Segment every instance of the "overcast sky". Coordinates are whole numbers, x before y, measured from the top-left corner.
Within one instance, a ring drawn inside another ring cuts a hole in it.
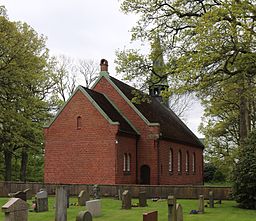
[[[48,38],[47,45],[52,55],[57,55],[64,54],[74,58],[91,59],[98,61],[103,58],[107,59],[109,63],[109,71],[111,75],[120,79],[121,75],[116,75],[114,63],[115,55],[115,51],[124,47],[129,48],[131,36],[129,31],[136,21],[136,17],[131,15],[124,15],[119,8],[120,4],[118,0],[41,0],[0,0],[0,4],[5,6],[10,20],[21,21],[28,23],[31,26],[40,34],[42,34]],[[193,105],[187,119],[187,125],[197,136],[202,137],[197,131],[202,113],[202,108],[197,103]]]

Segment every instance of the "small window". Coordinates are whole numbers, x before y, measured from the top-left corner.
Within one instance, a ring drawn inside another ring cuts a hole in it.
[[[131,154],[128,154],[127,157],[127,171],[130,172],[131,160]]]
[[[187,150],[186,155],[186,173],[189,173],[189,153]]]
[[[78,116],[77,119],[77,129],[81,129],[82,125],[82,120],[81,116]]]
[[[123,171],[126,171],[127,167],[127,155],[128,154],[124,153],[123,158]]]
[[[182,155],[181,150],[179,150],[178,155],[178,173],[180,174],[182,170]]]
[[[193,153],[192,158],[192,172],[195,173],[196,171],[196,157],[195,153]]]
[[[172,172],[173,170],[173,152],[171,148],[170,147],[169,154],[169,172]]]

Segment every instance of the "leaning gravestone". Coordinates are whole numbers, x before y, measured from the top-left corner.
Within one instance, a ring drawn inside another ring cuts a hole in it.
[[[176,211],[176,200],[175,196],[168,196],[167,202],[168,206],[168,221],[175,221],[177,220]]]
[[[139,192],[139,207],[146,207],[147,205],[147,200],[146,193],[144,190],[143,192]]]
[[[26,193],[22,191],[19,191],[15,193],[9,193],[8,195],[11,197],[15,198],[19,198],[25,201],[27,200],[26,195]]]
[[[204,196],[203,195],[199,195],[199,204],[198,213],[204,213]]]
[[[183,221],[183,210],[181,204],[177,203],[179,204],[176,204],[176,213],[177,221]]]
[[[55,221],[67,221],[67,190],[63,187],[65,186],[58,186],[56,190],[56,202],[55,217]]]
[[[89,212],[90,212],[93,217],[98,216],[102,215],[101,214],[101,200],[99,199],[95,200],[91,200],[86,202],[86,207]]]
[[[46,191],[44,190],[42,190],[35,195],[36,205],[36,212],[41,212],[48,211],[48,195]]]
[[[11,198],[6,204],[2,206],[2,210],[5,214],[5,221],[27,221],[28,219],[28,204],[24,201],[19,198]]]
[[[129,191],[127,190],[125,190],[122,195],[122,209],[131,209],[131,195]]]
[[[88,191],[84,190],[83,190],[79,193],[78,198],[78,205],[80,206],[84,206],[86,205],[86,201],[89,201],[90,200],[90,196]]]
[[[23,191],[26,195],[26,199],[29,200],[33,199],[32,198],[32,190],[29,188],[28,188]]]
[[[157,211],[153,211],[153,212],[144,213],[143,216],[143,221],[157,221],[158,219],[158,212]]]
[[[76,218],[76,221],[92,221],[92,216],[90,212],[88,211],[83,211],[79,212],[79,213]]]
[[[209,191],[209,206],[210,208],[214,208],[214,196],[213,191]]]

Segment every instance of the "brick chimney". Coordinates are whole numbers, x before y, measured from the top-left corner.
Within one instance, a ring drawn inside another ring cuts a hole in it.
[[[101,72],[108,72],[108,61],[105,59],[101,59],[100,66]]]

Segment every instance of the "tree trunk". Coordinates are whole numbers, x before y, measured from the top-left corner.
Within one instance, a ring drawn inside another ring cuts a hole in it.
[[[28,157],[28,153],[26,152],[26,148],[23,148],[22,152],[21,161],[20,176],[20,180],[25,182],[26,180],[26,173],[27,167]]]
[[[248,99],[242,94],[240,98],[240,129],[239,134],[240,132],[240,144],[242,147],[244,143],[246,138],[247,138],[250,131],[250,120],[248,106]]]
[[[4,151],[4,155],[5,171],[5,181],[11,181],[12,169],[12,152],[11,152],[7,150]]]

